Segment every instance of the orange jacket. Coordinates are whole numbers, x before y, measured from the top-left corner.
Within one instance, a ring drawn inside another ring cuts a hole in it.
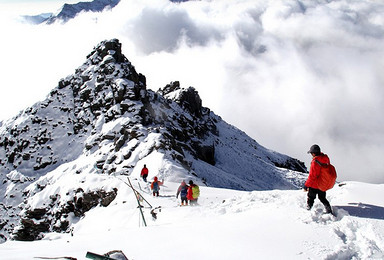
[[[156,177],[154,177],[154,180],[151,184],[151,190],[152,190],[156,191],[160,190],[160,185],[163,185],[163,182],[157,180],[159,179]],[[158,184],[156,188],[155,186],[155,182],[156,183]],[[155,190],[154,189],[155,187]]]
[[[311,164],[308,178],[305,184],[306,187],[315,188],[313,189],[318,189],[318,180],[320,173],[321,166],[316,162],[316,160],[320,162],[321,163],[328,164],[331,162],[330,161],[329,157],[325,154],[324,155],[323,153],[319,155],[312,158]]]

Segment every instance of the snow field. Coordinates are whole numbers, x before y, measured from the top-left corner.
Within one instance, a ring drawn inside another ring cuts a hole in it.
[[[245,192],[225,189],[210,188],[200,185],[201,193],[198,206],[179,206],[179,199],[174,198],[179,183],[166,182],[161,188],[159,197],[153,197],[149,192],[149,185],[136,178],[132,178],[133,185],[153,207],[162,206],[157,215],[157,220],[152,219],[149,207],[142,208],[148,226],[144,227],[132,189],[124,184],[125,176],[119,177],[94,175],[99,183],[108,183],[112,186],[118,186],[118,197],[107,207],[96,207],[87,212],[84,217],[73,224],[73,237],[69,234],[48,234],[43,241],[27,242],[8,241],[0,246],[0,259],[31,259],[38,256],[52,257],[69,256],[84,259],[87,251],[102,254],[112,250],[122,250],[129,259],[251,259],[255,258],[264,259],[383,259],[384,252],[384,202],[380,200],[384,186],[350,182],[341,187],[336,187],[327,193],[337,217],[323,213],[323,206],[317,199],[311,212],[306,210],[306,193],[300,190],[292,191],[282,191],[278,190]],[[358,193],[363,191],[362,200],[356,200]]]

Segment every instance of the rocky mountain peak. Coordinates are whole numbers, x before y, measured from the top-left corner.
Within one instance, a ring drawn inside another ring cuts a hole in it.
[[[202,106],[202,101],[198,93],[195,88],[191,87],[185,88],[181,88],[179,80],[168,84],[162,89],[157,92],[166,97],[170,98],[181,106],[197,117],[201,117],[203,112],[202,111],[203,107]]]
[[[207,108],[202,106],[202,100],[194,87],[183,88],[177,80],[156,92],[146,88],[146,77],[138,72],[121,51],[121,43],[116,39],[101,41],[90,53],[83,64],[71,75],[61,80],[45,99],[26,109],[14,118],[2,123],[0,130],[0,201],[4,206],[0,211],[0,218],[7,220],[0,223],[0,236],[8,237],[15,230],[17,239],[36,239],[41,237],[41,232],[70,232],[70,214],[80,217],[102,200],[112,201],[118,192],[111,187],[106,190],[102,187],[82,192],[81,186],[87,175],[98,175],[115,176],[126,175],[136,177],[143,164],[159,157],[162,162],[150,172],[159,178],[177,182],[181,179],[190,178],[205,185],[243,190],[285,188],[294,188],[301,186],[303,178],[298,172],[307,171],[303,163],[288,156],[266,149],[240,130],[228,124]],[[48,193],[45,204],[49,208],[38,208],[33,202],[33,198],[42,192]],[[65,177],[81,180],[61,192],[60,180]],[[43,226],[35,226],[33,218],[45,219]],[[60,200],[59,194],[73,194]],[[90,198],[85,201],[79,202],[78,197]]]
[[[192,161],[186,161],[187,153],[211,165],[215,165],[217,160],[215,153],[217,148],[217,140],[220,136],[219,123],[223,121],[208,109],[202,106],[202,100],[194,87],[183,88],[178,81],[172,82],[156,93],[146,89],[146,77],[137,72],[127,58],[122,54],[120,42],[116,39],[101,41],[88,56],[84,64],[77,69],[75,73],[61,80],[56,88],[52,90],[47,99],[27,109],[8,124],[1,126],[0,148],[2,156],[0,160],[4,173],[7,174],[14,169],[27,176],[46,173],[65,162],[76,158],[85,151],[93,151],[102,147],[104,139],[113,141],[113,150],[118,153],[130,140],[149,135],[151,131],[160,133],[159,143],[153,149],[163,149],[187,169],[193,171]],[[102,155],[96,166],[104,172],[111,173],[123,168],[128,169],[132,167],[131,163],[119,161],[120,166],[113,165],[116,155],[106,160]],[[290,159],[290,163],[284,159],[273,159],[276,166],[299,170],[303,168],[301,164]],[[107,132],[102,126],[106,124],[117,124]],[[60,155],[62,150],[72,151],[64,156]],[[132,151],[127,151],[122,157],[127,159]]]
[[[109,122],[118,118],[127,113],[145,114],[145,109],[140,109],[143,105],[142,100],[146,100],[146,81],[144,76],[136,72],[135,69],[121,52],[121,45],[118,40],[114,39],[99,43],[88,56],[86,62],[76,70],[75,74],[69,76],[59,82],[57,87],[52,90],[47,99],[34,105],[24,111],[8,124],[2,126],[3,131],[0,137],[0,149],[4,150],[0,162],[6,172],[17,169],[28,176],[35,175],[35,171],[40,172],[45,172],[64,162],[75,158],[82,152],[80,148],[74,147],[82,146],[86,138],[92,131],[101,118],[103,122]],[[64,157],[59,155],[62,149],[74,149]]]
[[[94,49],[87,57],[89,60],[92,56],[93,61],[95,59],[94,55],[102,60],[107,56],[109,57],[108,61],[111,62],[110,57],[112,57],[114,62],[118,63],[127,62],[127,61],[126,57],[122,54],[121,48],[121,44],[118,39],[114,39],[110,40],[107,40],[103,41],[97,45]]]

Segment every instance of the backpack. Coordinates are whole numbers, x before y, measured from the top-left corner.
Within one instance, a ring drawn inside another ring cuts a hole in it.
[[[198,198],[200,193],[199,188],[199,187],[200,186],[196,185],[192,187],[192,195],[194,199],[197,199]]]
[[[333,187],[336,181],[337,175],[335,167],[332,164],[322,163],[317,160],[315,161],[321,166],[320,169],[320,174],[318,180],[318,189],[325,192]]]
[[[157,182],[152,182],[151,185],[151,189],[155,192],[159,191],[160,190],[159,183]]]
[[[180,190],[180,196],[182,197],[186,197],[188,192],[188,186],[186,185],[184,186],[182,186]]]

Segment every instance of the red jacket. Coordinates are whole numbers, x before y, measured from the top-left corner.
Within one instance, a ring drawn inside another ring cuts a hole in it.
[[[141,176],[145,175],[146,173],[148,176],[148,168],[144,167],[141,172]]]
[[[328,164],[331,162],[330,161],[329,157],[325,154],[320,154],[320,155],[313,157],[311,164],[308,178],[305,184],[306,187],[315,188],[313,189],[318,189],[318,180],[320,173],[320,167],[321,167],[316,161],[317,159],[320,163],[324,163]]]
[[[197,186],[196,184],[192,184],[188,187],[187,194],[187,199],[190,200],[195,200],[198,198],[194,198],[193,195],[193,187]]]

